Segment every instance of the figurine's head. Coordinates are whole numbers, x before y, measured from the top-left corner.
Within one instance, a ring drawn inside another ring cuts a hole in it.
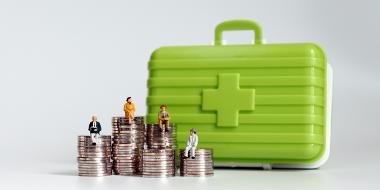
[[[190,131],[191,136],[192,134],[196,134],[197,133],[195,128],[192,128]]]
[[[162,111],[166,111],[167,106],[163,104],[163,105],[160,106],[160,110]]]
[[[92,121],[97,121],[97,118],[94,114],[92,117]]]
[[[126,101],[129,103],[133,102],[132,101],[131,97],[127,97]]]

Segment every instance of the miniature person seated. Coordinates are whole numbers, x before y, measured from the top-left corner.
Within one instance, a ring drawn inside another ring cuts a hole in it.
[[[190,131],[190,135],[187,142],[187,146],[184,153],[184,157],[187,158],[188,158],[188,156],[190,150],[191,154],[192,159],[195,159],[195,152],[198,142],[198,137],[196,133],[196,129],[194,128],[193,127]]]
[[[170,116],[166,109],[167,109],[167,106],[165,105],[161,105],[160,108],[160,112],[158,113],[159,127],[160,127],[162,131],[164,131],[163,129],[163,125],[165,126],[165,130],[168,130],[170,123],[169,124],[170,119]]]
[[[97,121],[97,117],[96,116],[92,116],[92,120],[89,124],[88,130],[90,131],[91,141],[92,139],[92,145],[96,145],[96,142],[97,144],[99,139],[100,133],[101,129],[102,131],[100,123]]]
[[[134,102],[133,104],[132,101],[131,97],[129,97],[126,99],[126,103],[124,105],[125,118],[128,119],[128,123],[131,124],[134,118],[135,108]]]

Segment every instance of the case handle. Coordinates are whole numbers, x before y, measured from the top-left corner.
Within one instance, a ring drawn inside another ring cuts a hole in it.
[[[222,34],[224,31],[228,31],[247,30],[251,30],[255,32],[255,44],[262,44],[262,33],[260,25],[259,26],[256,22],[248,20],[229,20],[231,21],[226,21],[219,24],[217,26],[215,29],[215,36],[214,41],[215,45],[222,45]]]

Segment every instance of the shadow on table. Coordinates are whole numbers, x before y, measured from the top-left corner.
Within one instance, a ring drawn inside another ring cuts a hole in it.
[[[267,170],[266,170],[261,167],[214,167],[214,170],[242,170],[259,171],[265,171],[282,172],[298,172],[311,171],[315,171],[319,169],[298,169],[280,168],[274,168]]]
[[[58,171],[48,172],[53,175],[68,176],[78,176],[78,172],[75,170],[61,170],[63,171]]]

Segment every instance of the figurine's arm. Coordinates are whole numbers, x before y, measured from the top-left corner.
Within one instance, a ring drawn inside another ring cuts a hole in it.
[[[170,116],[168,111],[165,119],[167,120],[170,120]]]
[[[88,131],[91,131],[91,124],[92,122],[89,123]]]
[[[132,111],[135,112],[136,110],[135,106],[132,102]]]
[[[136,110],[135,106],[132,102],[132,110],[131,113],[133,119],[135,116],[134,114]]]
[[[190,143],[191,139],[191,136],[189,136],[187,142],[187,146],[191,146],[191,141]]]
[[[127,109],[127,104],[124,104],[124,110],[126,113]]]
[[[195,140],[194,144],[194,147],[197,147],[198,143],[198,136],[196,134],[195,138],[194,142]]]
[[[101,124],[99,122],[97,123],[98,125],[98,134],[102,129]]]

